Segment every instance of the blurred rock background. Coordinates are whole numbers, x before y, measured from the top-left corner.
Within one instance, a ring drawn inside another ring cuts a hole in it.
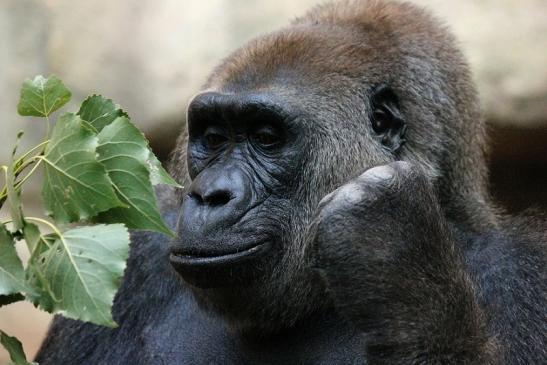
[[[16,111],[19,88],[23,79],[39,74],[56,73],[73,92],[72,110],[89,94],[96,92],[112,98],[130,112],[133,119],[147,134],[153,147],[161,157],[166,158],[184,124],[186,103],[198,91],[208,72],[228,52],[253,37],[281,26],[313,4],[318,0],[161,0],[116,0],[0,0],[0,160],[6,162],[17,132],[23,128],[27,133],[23,148],[39,143],[44,131],[43,123],[38,120],[18,117]],[[518,212],[531,205],[543,210],[547,208],[547,0],[414,0],[419,4],[425,5],[444,20],[455,32],[473,68],[492,135],[491,182],[494,195],[510,212]],[[36,352],[50,317],[25,303],[0,308],[0,328],[22,339],[27,353],[31,356]],[[26,203],[29,210],[37,209],[39,200],[38,187],[31,187]],[[0,363],[8,362],[6,354],[0,349]]]

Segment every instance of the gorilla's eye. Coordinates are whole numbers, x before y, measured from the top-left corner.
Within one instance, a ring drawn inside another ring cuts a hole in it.
[[[225,136],[218,131],[210,129],[207,129],[204,135],[206,145],[210,148],[214,149],[219,147],[227,141],[227,140],[226,136]]]
[[[261,146],[261,147],[270,148],[277,146],[280,142],[280,136],[273,130],[269,128],[265,128],[255,131],[251,136],[253,141]]]
[[[373,115],[372,126],[375,133],[380,134],[384,134],[387,130],[391,128],[391,119],[388,114],[384,111],[380,109],[378,109],[374,111]]]

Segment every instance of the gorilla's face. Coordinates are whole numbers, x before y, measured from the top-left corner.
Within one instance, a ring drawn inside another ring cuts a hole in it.
[[[296,55],[306,44],[288,43],[286,52],[295,52],[291,57],[279,53],[279,49],[264,49],[264,54],[246,55],[236,54],[232,57],[241,61],[242,67],[228,71],[221,67],[211,79],[206,92],[195,97],[189,106],[188,119],[187,168],[191,183],[183,200],[178,232],[180,237],[172,246],[171,263],[190,285],[202,303],[240,324],[269,326],[273,323],[283,327],[325,303],[323,289],[309,268],[306,239],[308,228],[321,198],[348,180],[370,167],[391,161],[403,143],[404,125],[397,96],[388,85],[361,77],[358,83],[344,74],[332,72],[336,66],[328,63],[318,66],[329,45],[316,44],[314,68],[304,69],[310,59]],[[275,37],[269,40],[273,48],[280,46]],[[332,37],[326,38],[331,42],[340,41]],[[318,73],[328,73],[322,79]],[[262,57],[271,57],[267,63]]]
[[[294,119],[295,115],[277,105],[271,96],[234,94],[215,92],[206,92],[194,98],[188,110],[188,135],[187,158],[188,172],[192,181],[187,195],[184,199],[179,226],[180,243],[173,247],[172,263],[187,281],[202,288],[245,285],[264,279],[282,258],[286,240],[293,241],[294,237],[289,226],[294,212],[303,210],[301,202],[294,199],[303,159],[303,142]]]

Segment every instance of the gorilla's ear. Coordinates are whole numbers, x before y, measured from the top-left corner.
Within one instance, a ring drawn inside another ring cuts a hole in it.
[[[372,91],[371,101],[372,111],[370,118],[373,131],[383,145],[391,151],[395,153],[400,149],[405,142],[404,136],[406,129],[405,121],[400,110],[398,98],[394,91],[387,85],[382,84],[375,87]]]

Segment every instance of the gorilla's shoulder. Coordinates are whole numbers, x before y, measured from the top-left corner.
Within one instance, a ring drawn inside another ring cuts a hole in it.
[[[476,287],[479,300],[490,323],[489,331],[496,336],[503,347],[507,349],[509,358],[521,358],[522,354],[535,357],[526,358],[525,362],[534,363],[533,359],[540,363],[542,354],[536,350],[546,341],[544,303],[547,293],[546,269],[547,265],[547,226],[541,214],[531,210],[514,217],[505,217],[500,220],[500,229],[483,235],[477,238],[473,249],[467,251],[467,262]],[[518,340],[520,344],[519,348],[510,345]]]
[[[518,245],[522,245],[526,248],[535,249],[545,252],[547,245],[547,213],[534,208],[530,208],[515,216],[505,217],[502,221],[502,225],[504,230],[511,241]]]
[[[519,317],[528,322],[537,316],[533,313],[526,313],[526,309],[538,308],[534,304],[544,299],[547,294],[547,284],[545,277],[547,262],[547,224],[541,214],[536,211],[530,210],[516,216],[505,216],[500,219],[499,229],[475,237],[473,245],[466,253],[466,259],[484,301],[496,307],[494,312],[514,312],[511,317]]]
[[[516,273],[526,271],[531,269],[544,267],[546,265],[538,266],[541,262],[545,264],[547,253],[547,221],[541,213],[535,210],[528,210],[518,215],[501,217],[499,221],[499,228],[472,237],[466,251],[467,260],[476,271],[486,273],[501,270],[506,272],[511,271]],[[538,273],[543,270],[532,270]]]

